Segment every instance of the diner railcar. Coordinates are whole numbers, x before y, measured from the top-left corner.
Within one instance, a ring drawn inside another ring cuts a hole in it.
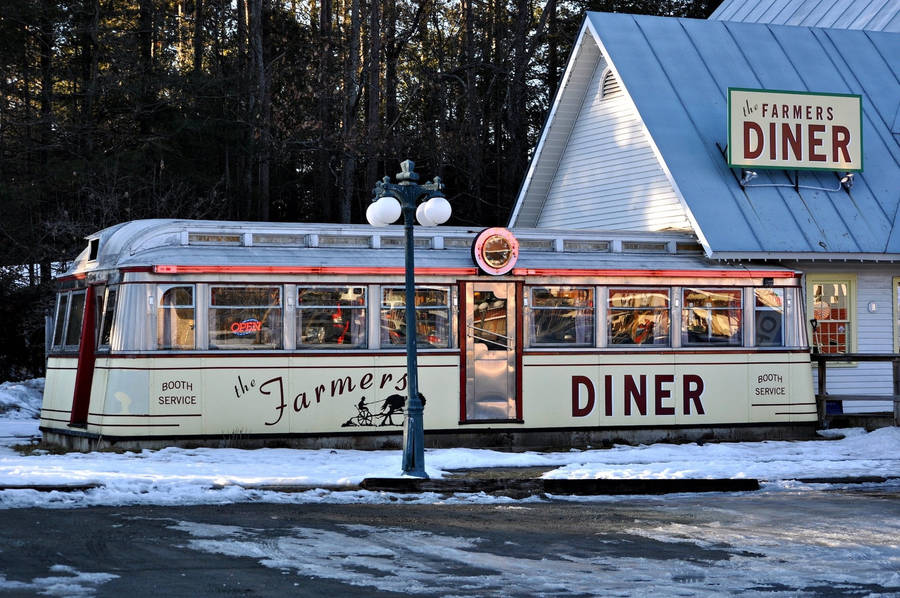
[[[710,262],[688,235],[600,233],[442,227],[416,229],[416,323],[420,389],[426,400],[424,419],[427,446],[580,446],[616,439],[648,441],[663,439],[799,437],[812,433],[816,419],[798,273],[776,266],[747,267]],[[399,447],[406,389],[403,228],[316,224],[312,225],[178,220],[143,220],[120,224],[88,236],[86,247],[60,279],[40,424],[46,440],[77,448],[188,445]]]

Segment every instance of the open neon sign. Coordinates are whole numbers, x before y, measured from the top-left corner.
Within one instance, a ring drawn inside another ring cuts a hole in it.
[[[237,336],[244,336],[261,331],[261,327],[262,323],[258,320],[253,318],[237,322],[232,323],[230,328],[231,332]]]

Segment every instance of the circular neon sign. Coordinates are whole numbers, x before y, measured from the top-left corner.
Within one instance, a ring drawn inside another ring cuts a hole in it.
[[[510,272],[515,265],[518,257],[519,247],[518,241],[509,230],[499,227],[492,227],[484,230],[476,236],[472,249],[474,261],[483,272],[494,275],[501,275]]]

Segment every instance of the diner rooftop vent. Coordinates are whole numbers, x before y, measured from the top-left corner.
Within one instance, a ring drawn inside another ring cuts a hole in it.
[[[381,248],[405,248],[405,237],[398,237],[381,237]],[[415,248],[420,249],[428,249],[432,247],[432,238],[416,237],[415,236],[414,241]]]
[[[371,236],[365,235],[318,235],[318,247],[360,247],[362,248],[371,246]]]
[[[563,251],[568,252],[608,252],[610,249],[610,245],[609,241],[574,240],[573,240],[563,240]]]
[[[444,247],[448,249],[461,249],[459,248],[467,249],[471,247],[474,239],[467,237],[443,237],[443,243]]]
[[[555,244],[553,239],[519,239],[519,244],[520,250],[537,251],[555,251]]]
[[[704,253],[703,247],[700,244],[691,242],[676,242],[676,253],[683,254],[700,254]]]
[[[293,246],[304,247],[308,245],[308,235],[302,234],[267,233],[253,233],[252,238],[253,246]]]
[[[188,234],[188,243],[194,245],[243,245],[243,235],[238,233],[208,233],[192,232]]]
[[[630,241],[622,241],[622,252],[639,252],[660,253],[664,253],[668,251],[668,244],[665,242]]]

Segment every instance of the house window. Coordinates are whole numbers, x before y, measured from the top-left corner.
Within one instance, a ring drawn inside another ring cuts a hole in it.
[[[157,340],[159,349],[193,349],[195,345],[195,318],[194,287],[190,285],[181,285],[177,286],[163,286],[159,288],[160,295],[157,314]]]
[[[808,307],[812,328],[811,345],[821,353],[845,353],[852,352],[853,338],[853,278],[830,278],[809,276],[809,287],[808,300],[812,303]]]
[[[283,318],[280,286],[226,287],[210,287],[209,326],[209,349],[279,349],[283,347]]]
[[[689,288],[683,290],[682,331],[682,345],[689,346],[716,345],[714,346],[741,346],[742,342],[742,289],[707,289]]]
[[[624,288],[610,288],[608,303],[608,345],[646,345],[669,346],[669,289],[663,288],[648,289]]]
[[[755,345],[759,347],[779,347],[784,346],[784,290],[775,288],[757,288],[755,292],[754,321],[755,327]]]
[[[594,346],[594,334],[593,289],[588,287],[560,287],[538,287],[530,288],[530,320],[529,325],[531,345],[559,345]]]
[[[415,294],[417,345],[421,348],[445,348],[450,346],[450,320],[449,289],[445,287],[416,287]],[[387,287],[382,289],[381,324],[381,347],[404,346],[406,342],[405,287]]]
[[[361,348],[366,346],[366,287],[299,287],[297,298],[297,347],[314,348]]]

